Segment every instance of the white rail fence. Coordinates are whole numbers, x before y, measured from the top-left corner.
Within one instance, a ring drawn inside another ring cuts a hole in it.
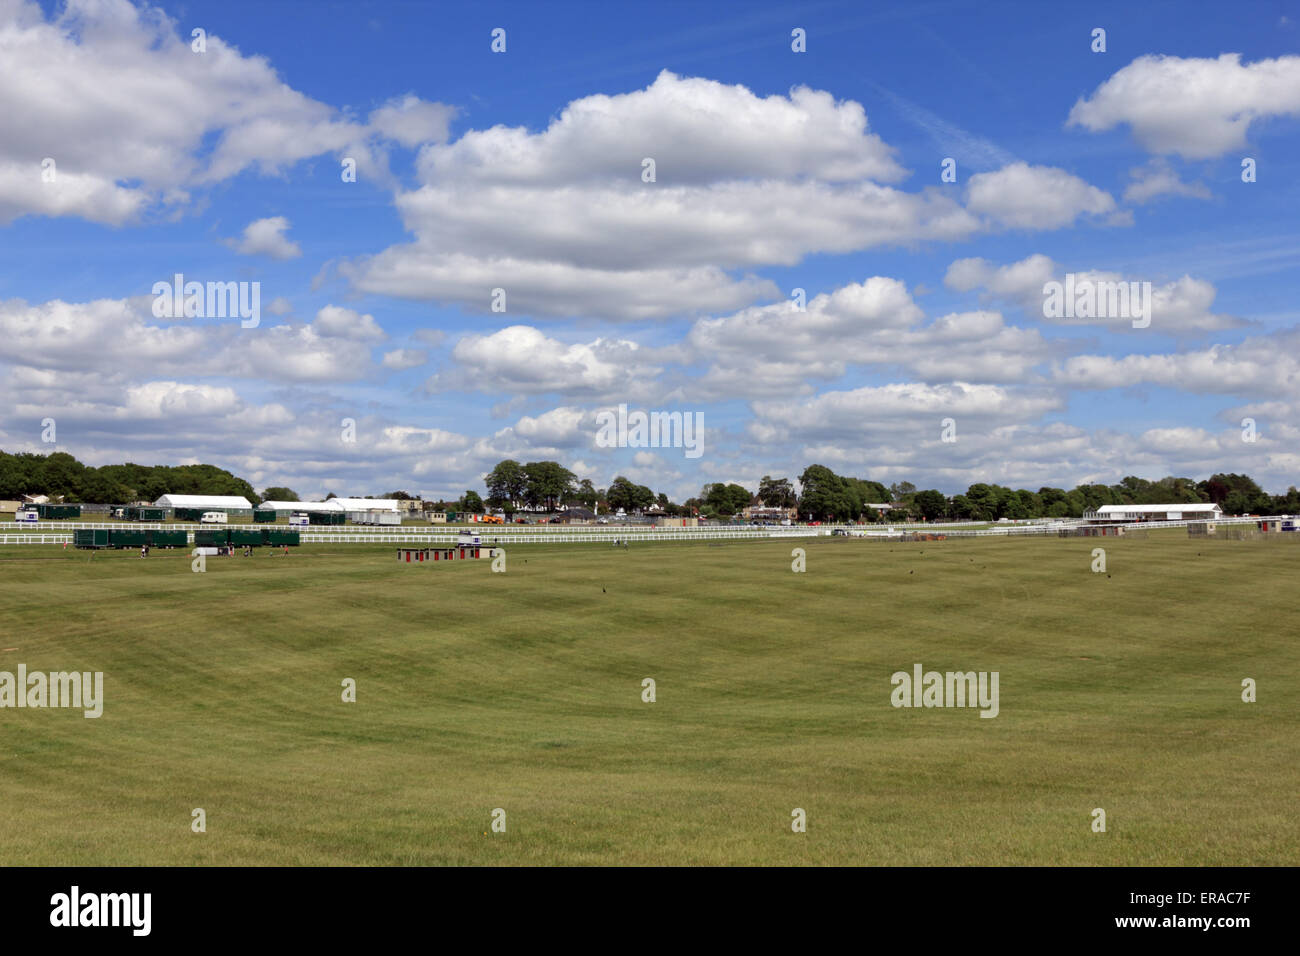
[[[840,525],[776,527],[618,528],[607,527],[495,527],[489,532],[474,528],[484,546],[543,543],[595,543],[709,540],[752,540],[821,537],[839,529],[850,530],[869,540],[887,540],[918,532],[955,537],[1057,536],[1061,530],[1104,526],[1077,521],[1051,525],[1013,525],[973,528],[952,524]],[[97,529],[196,531],[211,530],[222,526],[143,523],[42,522],[38,528],[14,522],[1,522],[0,545],[72,543],[74,530]],[[412,528],[390,531],[361,527],[356,528],[315,526],[323,530],[290,529],[274,525],[280,530],[299,530],[302,543],[385,543],[456,544],[460,540],[458,531],[441,528]],[[1205,522],[1184,520],[1106,525],[1144,531],[1154,528],[1180,528]],[[1259,521],[1255,517],[1221,518],[1216,525],[1250,525]],[[253,529],[271,525],[249,525]]]
[[[191,533],[198,530],[220,530],[225,528],[295,530],[305,533],[356,534],[388,533],[426,535],[455,535],[462,531],[494,536],[553,534],[560,535],[627,536],[638,535],[693,534],[704,535],[740,531],[768,534],[787,534],[826,533],[835,528],[885,527],[907,529],[959,528],[984,526],[988,522],[955,522],[939,525],[923,523],[898,523],[864,526],[849,524],[778,526],[723,525],[688,527],[633,525],[490,525],[332,526],[328,525],[290,526],[278,524],[235,523],[224,525],[216,524],[140,522],[86,522],[67,520],[34,522],[0,522],[0,532],[61,532],[75,530],[183,530]]]

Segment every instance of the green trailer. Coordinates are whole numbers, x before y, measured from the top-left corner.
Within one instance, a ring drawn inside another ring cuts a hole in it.
[[[183,508],[179,507],[174,509],[173,515],[177,521],[200,522],[205,510],[196,508]]]
[[[43,520],[61,520],[81,517],[81,505],[53,504],[37,504],[36,508],[39,518]]]
[[[110,540],[110,531],[105,529],[100,530],[92,529],[78,529],[73,531],[74,537],[74,547],[81,549],[96,549],[113,547]]]
[[[314,525],[341,525],[345,523],[347,515],[343,512],[309,512],[309,524]]]
[[[149,547],[168,548],[186,548],[188,544],[188,536],[186,531],[172,531],[152,530],[147,532]]]
[[[194,542],[196,546],[217,547],[225,547],[229,542],[229,533],[228,529],[212,530],[203,529],[195,532],[195,538]]]
[[[272,510],[254,510],[253,515],[253,519],[254,523],[273,523],[277,521],[277,513]]]
[[[264,544],[277,547],[284,546],[298,546],[300,542],[300,533],[295,530],[281,530],[263,529]]]
[[[166,509],[162,508],[148,507],[131,507],[126,509],[124,516],[127,520],[159,522],[165,520],[166,514]]]
[[[237,528],[229,530],[229,543],[233,546],[239,547],[250,546],[261,546],[263,542],[263,529],[245,529]]]
[[[111,547],[118,548],[139,548],[145,546],[149,543],[149,531],[123,530],[114,529],[109,532],[110,536]]]

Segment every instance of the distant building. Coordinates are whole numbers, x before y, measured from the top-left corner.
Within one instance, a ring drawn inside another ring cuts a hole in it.
[[[654,525],[661,527],[695,527],[700,524],[700,520],[696,517],[674,517],[661,515],[654,518]]]
[[[168,494],[164,494],[151,504],[155,507],[172,509],[180,508],[223,512],[229,515],[237,515],[251,516],[253,508],[252,503],[242,496]]]
[[[330,500],[338,503],[343,511],[370,511],[381,510],[397,512],[401,503],[396,499],[346,498],[336,498]]]
[[[267,500],[257,506],[257,510],[294,513],[293,512],[309,513],[314,512],[338,512],[344,510],[338,502],[342,499],[332,499],[322,502],[308,502]]]
[[[750,505],[743,509],[740,516],[745,522],[779,522],[783,520],[797,520],[797,507],[775,507],[763,505],[759,499],[755,498]]]
[[[1220,506],[1216,504],[1185,503],[1181,504],[1116,505],[1106,505],[1084,513],[1084,520],[1093,523],[1119,523],[1173,521],[1213,521],[1223,518],[1224,514]]]

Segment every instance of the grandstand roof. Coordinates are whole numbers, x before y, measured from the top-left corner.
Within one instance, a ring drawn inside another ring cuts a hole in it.
[[[1121,513],[1167,513],[1171,512],[1188,513],[1200,513],[1221,512],[1221,508],[1217,505],[1212,503],[1186,503],[1182,504],[1106,505],[1097,508],[1097,514],[1102,515]]]

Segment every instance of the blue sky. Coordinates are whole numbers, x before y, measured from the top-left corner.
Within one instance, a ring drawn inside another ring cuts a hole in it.
[[[543,5],[335,4],[30,4],[0,1],[0,218],[7,268],[0,272],[1,448],[69,452],[89,463],[205,461],[298,493],[459,495],[501,458],[556,458],[602,487],[619,473],[683,500],[707,482],[796,475],[814,461],[857,476],[957,491],[978,480],[1028,487],[1240,470],[1281,492],[1300,472],[1300,347],[1294,291],[1300,244],[1300,66],[1297,4],[904,4]],[[1042,285],[1070,273],[1084,281],[1149,281],[1156,294],[1149,328],[1133,328],[1126,315],[1069,323],[1044,318]],[[597,446],[596,412],[617,405],[702,414],[705,453]],[[224,318],[156,318],[150,289],[178,272],[195,281],[260,283],[262,316],[254,329]],[[488,309],[493,287],[506,290],[506,312]],[[57,443],[41,442],[44,418],[57,421]],[[342,182],[343,159],[357,160],[357,182]],[[940,181],[943,159],[956,160],[956,182]],[[496,27],[507,31],[504,54],[489,49]],[[806,52],[791,51],[792,29],[806,31]],[[807,311],[789,305],[793,288],[806,289]],[[642,158],[655,159],[655,182],[642,181]],[[1242,159],[1255,161],[1256,182],[1242,182]],[[942,420],[955,422],[956,441],[941,441]],[[1092,51],[1094,28],[1105,29],[1105,52]],[[1243,418],[1256,420],[1255,441],[1243,441]]]

